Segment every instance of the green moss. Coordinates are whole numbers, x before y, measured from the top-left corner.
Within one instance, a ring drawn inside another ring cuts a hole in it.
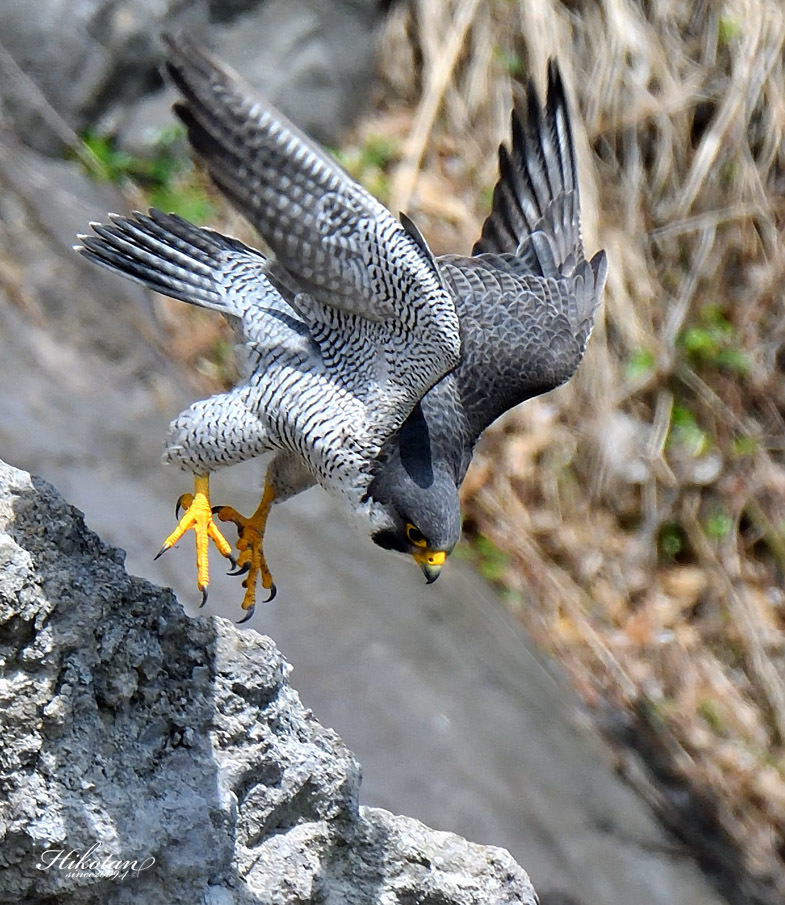
[[[128,178],[134,164],[134,159],[131,155],[116,148],[114,141],[108,137],[87,132],[82,138],[84,149],[88,152],[79,157],[88,175],[99,182],[111,182],[117,184],[121,183]]]
[[[700,311],[698,322],[684,330],[679,338],[678,344],[694,367],[710,367],[724,370],[744,376],[751,371],[751,362],[741,347],[741,340],[735,327],[725,316],[718,306],[708,305]]]
[[[718,23],[718,38],[720,43],[726,45],[739,38],[742,32],[741,24],[735,19],[725,16],[720,16]]]
[[[704,454],[711,446],[711,440],[708,434],[700,428],[694,413],[684,405],[675,404],[671,413],[671,423],[666,443],[667,448],[679,447],[694,456]]]
[[[179,182],[172,185],[166,185],[155,187],[148,193],[151,205],[169,213],[175,213],[194,223],[207,223],[215,214],[215,209],[200,183]]]
[[[500,582],[509,566],[509,556],[504,552],[489,538],[483,535],[478,535],[475,539],[473,544],[476,555],[476,562],[478,570],[485,579],[492,582]]]
[[[721,734],[725,732],[726,727],[717,704],[712,699],[703,699],[698,705],[698,713],[706,722],[714,732]]]
[[[641,349],[632,353],[625,366],[625,377],[629,380],[635,380],[640,379],[648,375],[654,370],[656,362],[654,354],[650,350]]]
[[[672,561],[684,550],[686,543],[686,538],[684,530],[678,522],[674,521],[669,521],[662,524],[660,529],[658,541],[658,547],[661,559],[668,561]]]
[[[734,521],[724,508],[718,508],[707,517],[704,522],[704,529],[708,537],[716,541],[720,541],[729,535],[734,526]]]
[[[754,455],[758,450],[760,443],[759,438],[749,435],[743,434],[739,434],[733,437],[732,446],[733,455],[740,458]]]
[[[352,149],[330,149],[330,152],[349,174],[377,198],[386,204],[390,195],[390,185],[388,172],[394,162],[399,158],[400,150],[397,140],[390,137],[372,133],[366,139],[363,145]]]
[[[518,54],[499,45],[496,45],[493,52],[494,58],[510,76],[516,78],[521,76],[524,70],[523,60]]]
[[[481,209],[490,211],[492,209],[494,188],[495,188],[495,182],[482,188],[480,196],[481,198]]]
[[[115,140],[108,136],[87,133],[83,137],[83,152],[78,155],[88,175],[100,182],[110,182],[117,185],[132,184],[138,186],[147,196],[149,204],[168,212],[173,212],[195,222],[205,222],[215,213],[202,182],[190,159],[182,149],[184,131],[182,127],[172,127],[161,132],[151,147],[148,155],[132,155],[117,147]]]

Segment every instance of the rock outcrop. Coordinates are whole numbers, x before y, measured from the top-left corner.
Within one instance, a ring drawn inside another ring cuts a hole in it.
[[[410,819],[359,806],[360,767],[337,735],[319,724],[288,683],[290,668],[269,638],[237,629],[222,618],[187,618],[172,593],[125,573],[122,552],[105,545],[50,485],[0,462],[0,903],[173,903],[346,903],[534,903],[537,899],[525,873],[504,850],[479,846]]]
[[[165,53],[159,35],[164,31],[188,30],[213,44],[224,60],[240,61],[244,77],[308,131],[333,142],[355,116],[372,82],[376,27],[383,19],[387,3],[374,0],[211,0],[75,0],[66,4],[56,0],[39,0],[35,3],[0,3],[0,113],[6,125],[28,145],[43,153],[60,156],[64,147],[74,145],[74,134],[89,129],[124,133],[128,140],[139,144],[139,131],[150,125],[171,125],[168,94],[160,104],[143,102],[162,87],[161,65]]]

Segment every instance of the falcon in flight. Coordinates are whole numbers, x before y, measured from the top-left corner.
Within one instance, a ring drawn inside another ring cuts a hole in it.
[[[247,353],[246,380],[231,391],[195,403],[171,423],[164,459],[194,474],[194,493],[181,496],[182,518],[159,552],[169,549],[188,529],[196,533],[198,586],[207,599],[209,538],[244,576],[246,621],[253,613],[258,582],[274,597],[275,587],[262,548],[270,507],[316,484],[347,504],[378,546],[410,555],[432,583],[460,537],[459,489],[480,435],[503,411],[567,382],[581,362],[608,271],[604,251],[586,261],[582,244],[576,158],[563,82],[556,63],[549,63],[547,99],[544,107],[530,81],[525,116],[512,115],[512,144],[499,150],[500,173],[490,213],[470,256],[434,256],[414,223],[403,214],[397,219],[330,156],[191,39],[167,38],[169,75],[182,96],[173,109],[185,125],[191,145],[217,186],[259,232],[275,255],[274,260],[236,240],[156,210],[93,225],[76,250],[89,259],[170,297],[220,312],[234,324]],[[208,479],[213,470],[272,452],[260,504],[249,518],[230,507],[211,507]],[[233,522],[238,528],[237,559],[216,522]]]

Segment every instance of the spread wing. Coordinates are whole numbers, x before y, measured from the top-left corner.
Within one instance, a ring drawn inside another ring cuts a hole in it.
[[[454,300],[445,287],[438,266],[415,226],[405,218],[399,222],[317,145],[189,39],[168,37],[168,72],[183,97],[174,110],[187,127],[189,140],[219,188],[257,229],[274,252],[278,263],[267,269],[271,280],[280,282],[286,299],[313,329],[327,359],[340,368],[342,350],[359,330],[374,347],[373,360],[358,380],[381,381],[377,395],[390,426],[397,427],[429,388],[456,365],[460,356],[460,332]]]
[[[201,307],[217,311],[230,319],[239,320],[239,331],[245,342],[257,344],[279,340],[280,336],[270,337],[271,318],[259,315],[273,311],[293,322],[288,304],[266,276],[267,261],[262,254],[239,241],[212,230],[195,226],[177,215],[151,209],[147,215],[135,211],[130,218],[110,213],[108,223],[91,223],[92,234],[79,235],[80,244],[73,247],[85,258],[162,294]]]
[[[507,409],[561,385],[573,375],[583,356],[603,290],[607,269],[605,253],[600,251],[589,262],[585,261],[580,226],[580,205],[575,152],[564,86],[556,63],[548,63],[548,95],[544,109],[532,83],[528,87],[528,109],[524,122],[513,112],[511,149],[499,148],[500,177],[494,191],[493,206],[471,257],[448,256],[438,259],[441,271],[456,300],[463,334],[463,359],[454,376],[474,438]]]

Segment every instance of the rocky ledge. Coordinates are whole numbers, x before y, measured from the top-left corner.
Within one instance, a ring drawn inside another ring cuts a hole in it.
[[[261,903],[265,905],[438,903],[444,905],[537,902],[528,877],[505,850],[475,845],[450,833],[434,831],[415,820],[359,805],[360,767],[336,733],[321,726],[288,683],[290,668],[271,640],[216,617],[188,618],[171,592],[125,573],[122,552],[103,543],[48,483],[0,463],[0,903],[12,903],[195,903],[218,905]]]

